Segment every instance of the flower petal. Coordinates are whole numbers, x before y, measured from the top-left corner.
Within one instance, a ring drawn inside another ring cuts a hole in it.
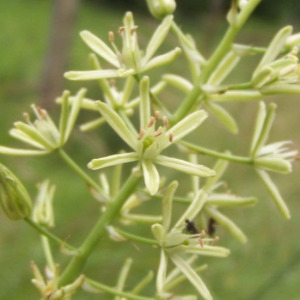
[[[241,230],[233,221],[223,214],[216,209],[206,206],[205,209],[206,213],[211,217],[220,225],[228,230],[239,242],[243,243],[243,244],[247,242],[247,238],[243,232]]]
[[[96,53],[104,59],[110,63],[118,68],[120,67],[120,63],[116,54],[100,39],[96,36],[90,32],[86,30],[85,30],[80,33],[81,37],[88,46]]]
[[[141,79],[140,84],[140,110],[140,129],[146,129],[150,119],[150,107],[149,88],[149,78],[148,76],[145,76]]]
[[[199,110],[190,114],[168,130],[165,135],[172,135],[172,141],[175,142],[179,140],[197,128],[207,117],[207,113],[203,110]]]
[[[164,194],[162,202],[162,206],[163,222],[163,227],[164,227],[166,231],[168,231],[170,226],[171,222],[172,211],[173,197],[178,186],[178,182],[177,181],[173,181],[167,188]]]
[[[143,67],[142,71],[144,72],[150,69],[159,67],[163,65],[167,64],[171,62],[180,54],[181,54],[181,49],[178,47],[166,53],[155,57],[149,61],[144,64]]]
[[[182,172],[192,175],[206,177],[215,176],[215,171],[209,168],[202,165],[194,164],[186,161],[161,155],[160,155],[155,159],[155,163],[171,168],[175,169]]]
[[[156,194],[157,191],[159,187],[160,179],[159,174],[156,167],[155,166],[150,160],[142,160],[141,164],[142,164],[144,179],[146,187],[150,194],[152,195]]]
[[[88,163],[88,168],[95,170],[110,166],[136,161],[138,160],[138,157],[136,153],[134,152],[130,152],[132,153],[125,153],[112,155],[97,159],[93,159],[92,161]]]
[[[86,92],[86,89],[81,89],[76,95],[69,114],[66,126],[63,143],[65,143],[68,139],[71,133],[74,126],[81,107],[81,104],[84,96]]]
[[[266,171],[256,169],[256,171],[259,176],[268,190],[276,205],[280,211],[286,219],[290,219],[290,213],[288,208],[284,200],[281,196],[276,186],[271,179],[267,172],[264,172]]]
[[[137,136],[128,128],[126,124],[118,114],[108,105],[100,101],[96,101],[96,105],[102,115],[106,120],[108,123],[121,138],[133,149],[136,149],[137,140]]]
[[[238,131],[238,127],[236,122],[232,116],[230,115],[228,111],[227,111],[221,106],[211,101],[207,101],[206,103],[206,107],[218,118],[220,122],[226,126],[232,133],[236,134]]]
[[[196,289],[205,300],[211,300],[213,299],[209,291],[206,286],[202,280],[191,266],[182,258],[177,254],[171,254],[170,257],[173,262],[180,270],[186,277],[190,282]]]
[[[155,53],[160,46],[164,40],[169,30],[173,20],[173,15],[168,15],[157,28],[151,38],[147,46],[144,58],[143,59],[145,63],[148,62]]]
[[[0,147],[0,152],[1,154],[10,155],[28,156],[43,155],[47,154],[51,151],[45,150],[38,150],[20,149],[12,148],[1,146]]]
[[[184,224],[186,219],[191,220],[193,220],[195,217],[201,210],[204,206],[207,199],[207,193],[203,190],[199,190],[191,203],[186,210],[181,216],[177,222],[174,226],[173,229],[178,230],[177,228],[178,228]]]
[[[82,71],[73,71],[65,72],[64,74],[65,78],[69,79],[70,80],[94,80],[106,78],[112,78],[121,77],[120,71],[119,70],[107,69],[106,70],[102,70]]]
[[[254,76],[266,65],[273,61],[278,55],[282,49],[286,41],[291,34],[292,32],[292,28],[291,26],[287,26],[278,31],[272,40],[267,49],[259,64],[253,74]]]

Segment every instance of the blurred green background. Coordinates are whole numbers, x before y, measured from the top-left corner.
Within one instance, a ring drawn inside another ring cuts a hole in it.
[[[229,168],[226,178],[232,192],[245,196],[257,195],[260,201],[255,208],[223,210],[243,229],[249,239],[247,245],[241,245],[226,232],[218,227],[218,234],[221,238],[220,244],[231,248],[231,255],[225,259],[203,259],[203,263],[209,262],[209,268],[202,276],[216,299],[271,300],[300,299],[300,250],[299,233],[300,223],[299,180],[300,170],[299,163],[295,163],[293,174],[285,176],[272,176],[288,204],[292,214],[291,221],[284,220],[274,206],[269,196],[250,168],[236,165]],[[41,103],[40,82],[44,60],[47,52],[53,5],[52,1],[20,0],[6,1],[0,0],[0,105],[1,145],[20,145],[9,137],[8,132],[14,121],[21,120],[23,111],[29,111],[30,103]],[[1,156],[0,161],[10,167],[21,178],[32,195],[36,193],[36,183],[49,178],[58,186],[55,200],[56,216],[56,227],[54,231],[74,245],[78,245],[98,216],[98,205],[91,198],[83,183],[54,155],[49,157],[31,158],[14,158]],[[30,260],[43,267],[44,261],[38,234],[34,232],[23,222],[11,222],[0,211],[0,299],[38,299],[38,295],[31,283]],[[87,29],[102,37],[106,37],[108,31],[118,29],[125,10],[132,10],[135,15],[135,21],[139,26],[139,38],[143,45],[157,24],[147,13],[143,1],[95,1],[81,1],[72,36],[71,49],[67,69],[82,69],[88,67],[87,49],[77,34],[80,30]],[[149,269],[153,269],[153,262],[149,257],[150,253],[146,247],[138,250],[130,243],[126,246],[114,244],[104,239],[96,250],[90,259],[86,269],[89,274],[111,285],[115,284],[115,277],[126,257],[139,257],[132,267],[139,277],[145,275]],[[204,54],[209,54],[225,30],[224,11],[228,2],[216,9],[203,0],[203,10],[195,9],[195,1],[178,1],[181,9],[176,16],[184,31],[192,33]],[[265,46],[280,27],[291,23],[297,32],[300,26],[295,17],[299,8],[292,0],[280,8],[269,1],[263,1],[261,7],[237,38],[241,42]],[[225,105],[237,118],[240,129],[238,136],[232,136],[212,120],[208,120],[202,127],[204,146],[221,150],[230,149],[237,154],[246,154],[252,131],[253,118],[257,109],[257,103],[230,104]],[[300,103],[298,96],[266,97],[267,102],[273,101],[278,103],[277,116],[270,141],[290,139],[294,141],[294,148],[300,148],[299,122]],[[113,141],[109,144],[98,140],[104,129],[100,129],[87,135],[75,130],[72,140],[66,148],[81,166],[85,166],[88,161],[106,151],[115,151],[119,146]],[[252,59],[243,63],[238,77],[247,79],[252,65]],[[100,98],[96,83],[83,84],[89,88],[88,97]],[[103,295],[87,295],[80,293],[73,299],[112,299]],[[64,81],[64,86],[74,93],[83,85]],[[64,265],[68,260],[56,250],[56,259]],[[182,66],[176,62],[172,65],[174,72],[181,72]],[[111,258],[111,247],[114,248],[113,260],[107,263],[107,254]],[[167,47],[173,47],[176,41],[170,37]],[[193,289],[189,284],[184,288],[192,293]],[[54,108],[52,113],[57,121],[57,112]],[[168,97],[176,97],[175,92]]]

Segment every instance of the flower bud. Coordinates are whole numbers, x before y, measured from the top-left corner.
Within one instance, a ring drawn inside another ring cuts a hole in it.
[[[165,16],[173,13],[176,8],[176,4],[175,0],[147,0],[148,7],[150,11],[150,12],[155,18],[160,19],[164,18]]]
[[[7,217],[13,220],[19,220],[31,215],[32,205],[31,199],[25,188],[18,178],[8,169],[4,165],[0,164],[0,203],[3,210]]]

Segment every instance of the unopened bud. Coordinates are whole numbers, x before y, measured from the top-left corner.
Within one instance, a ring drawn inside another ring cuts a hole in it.
[[[3,210],[7,217],[13,220],[18,220],[22,219],[31,215],[32,206],[32,202],[30,197],[25,188],[18,178],[8,169],[4,165],[0,164],[0,203]]]
[[[150,12],[155,18],[160,19],[161,19],[168,15],[173,13],[176,8],[176,4],[175,0],[147,0],[148,7],[150,11]]]

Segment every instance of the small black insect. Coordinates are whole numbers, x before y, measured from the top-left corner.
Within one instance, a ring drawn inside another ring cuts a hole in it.
[[[217,223],[215,219],[211,217],[208,219],[207,230],[207,234],[211,236],[214,235],[215,231],[216,231],[216,227]]]
[[[187,220],[189,219],[185,219],[185,227],[184,231],[187,233],[192,234],[199,234],[199,231],[193,221]]]

